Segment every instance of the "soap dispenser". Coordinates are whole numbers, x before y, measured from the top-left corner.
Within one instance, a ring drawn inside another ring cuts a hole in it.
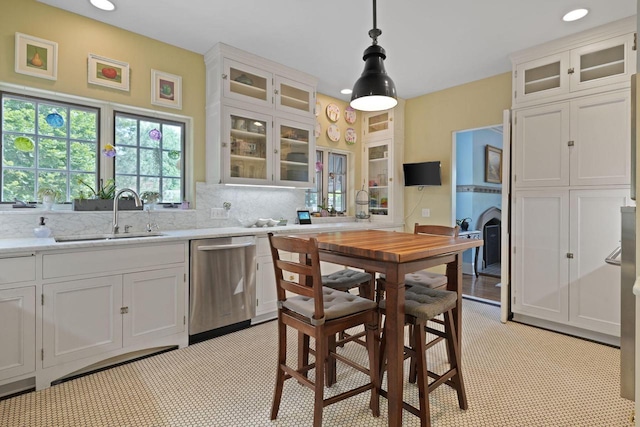
[[[50,228],[46,226],[45,221],[46,217],[40,217],[38,227],[34,228],[34,233],[35,237],[40,238],[46,238],[50,236],[51,232]]]

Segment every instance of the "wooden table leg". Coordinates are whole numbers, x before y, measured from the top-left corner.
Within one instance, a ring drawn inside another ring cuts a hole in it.
[[[388,398],[388,415],[389,426],[402,426],[403,383],[404,321],[404,307],[405,289],[403,281],[398,280],[397,270],[393,272],[386,273],[386,297],[387,305],[386,316],[387,334],[386,338],[387,346],[387,372],[388,384],[387,388]]]
[[[462,321],[462,253],[457,253],[455,261],[453,261],[447,264],[446,272],[447,278],[447,289],[457,293],[457,303],[456,307],[453,311],[453,317],[454,323],[457,333],[459,351],[462,352],[462,327],[461,329]]]

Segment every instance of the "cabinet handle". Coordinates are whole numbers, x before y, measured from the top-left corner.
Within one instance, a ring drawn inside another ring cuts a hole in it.
[[[574,74],[574,72],[575,72],[573,67],[571,68],[569,68],[567,72],[569,74]]]
[[[278,153],[278,149],[274,149],[274,154],[277,154]]]
[[[274,93],[277,95],[279,92],[277,89],[274,89]]]
[[[568,142],[568,146],[571,147],[575,145],[575,142],[573,140],[569,140]]]
[[[120,312],[122,314],[127,314],[128,312],[128,307],[121,307]]]
[[[228,76],[226,75],[228,74],[222,74],[222,79],[225,79],[226,80]]]

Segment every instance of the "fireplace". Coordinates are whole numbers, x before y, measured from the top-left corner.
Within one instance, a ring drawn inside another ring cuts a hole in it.
[[[477,271],[481,273],[499,276],[500,272],[501,252],[501,210],[494,206],[484,211],[478,218],[476,223],[479,229],[482,233],[482,238],[484,241],[484,245],[477,253],[482,258],[478,261]]]

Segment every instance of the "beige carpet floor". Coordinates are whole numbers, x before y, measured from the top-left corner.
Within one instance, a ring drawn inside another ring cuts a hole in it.
[[[291,380],[286,382],[278,420],[271,422],[269,416],[275,373],[276,347],[276,322],[269,322],[245,330],[93,374],[35,392],[0,401],[0,426],[305,426],[312,425],[312,392]],[[464,300],[463,367],[470,409],[463,411],[458,408],[455,391],[442,386],[430,395],[433,426],[480,427],[508,426],[630,427],[633,403],[619,397],[619,350],[609,347],[511,322],[505,325],[499,322],[499,307]],[[369,394],[366,393],[325,408],[323,422],[327,426],[386,426],[386,399],[381,399],[382,416],[375,419],[367,408]],[[363,375],[339,364],[338,383],[326,391],[327,396],[366,380]],[[417,387],[405,382],[405,400],[417,404]],[[442,363],[443,349],[436,347],[427,360],[434,366]],[[343,349],[356,357],[364,357],[364,347],[351,343]],[[419,426],[417,418],[404,411],[404,426]],[[294,335],[290,335],[290,348],[295,348]]]

